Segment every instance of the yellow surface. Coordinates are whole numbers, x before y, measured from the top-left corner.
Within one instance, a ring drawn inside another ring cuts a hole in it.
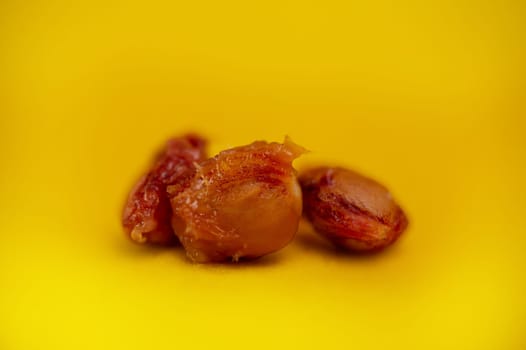
[[[526,232],[524,220],[526,212],[525,6],[523,1],[341,2],[326,1],[226,2],[119,2],[6,1],[0,3],[0,349],[197,349],[201,348],[380,349],[526,349]],[[252,264],[204,266],[188,264],[181,249],[167,250],[136,246],[123,239],[118,216],[126,193],[164,138],[190,128],[209,136],[213,152],[258,139],[281,140],[286,133],[313,152],[297,161],[297,166],[318,162],[338,163],[359,169],[388,185],[410,215],[411,227],[394,247],[374,257],[340,255],[303,227],[294,242],[282,251]]]

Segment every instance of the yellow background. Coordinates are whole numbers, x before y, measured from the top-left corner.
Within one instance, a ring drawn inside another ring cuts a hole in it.
[[[1,1],[0,8],[0,349],[197,349],[201,348],[494,349],[526,349],[525,111],[526,90],[525,9],[523,1],[318,1],[234,2],[168,1],[123,2]],[[313,152],[296,162],[297,167],[319,162],[351,166],[387,184],[407,211],[412,224],[398,244],[377,256],[359,257],[338,253],[303,227],[288,248],[251,264],[195,266],[185,261],[182,249],[169,250],[135,246],[123,238],[118,220],[126,193],[166,137],[191,129],[204,133],[211,139],[212,152],[258,139],[281,140],[286,133]]]

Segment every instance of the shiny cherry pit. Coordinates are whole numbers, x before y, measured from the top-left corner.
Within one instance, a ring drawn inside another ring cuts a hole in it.
[[[292,162],[304,153],[305,149],[286,138],[284,143],[258,141],[223,151],[209,159],[206,151],[207,141],[198,134],[188,134],[168,140],[163,150],[156,157],[150,169],[135,185],[130,192],[123,212],[122,223],[126,234],[132,241],[143,244],[174,245],[181,243],[189,260],[196,263],[235,262],[257,258],[279,250],[291,242],[295,235],[302,215],[310,222],[315,231],[338,247],[350,252],[372,252],[381,250],[395,242],[408,225],[408,218],[383,185],[352,170],[340,167],[319,166],[299,173],[292,167]]]

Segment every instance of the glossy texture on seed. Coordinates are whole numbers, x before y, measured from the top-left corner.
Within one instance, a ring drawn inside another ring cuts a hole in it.
[[[172,197],[171,202],[174,213],[173,226],[176,233],[186,250],[187,255],[190,260],[203,263],[208,262],[235,261],[254,258],[279,250],[290,242],[296,233],[302,210],[302,202],[301,191],[291,162],[305,151],[287,139],[284,144],[258,141],[248,145],[225,150],[214,157],[201,163],[192,181],[184,186],[173,186],[168,189]]]
[[[126,235],[134,241],[139,243],[172,244],[178,242],[171,226],[172,211],[166,190],[167,186],[182,182],[191,177],[195,171],[194,163],[206,158],[205,148],[206,144],[204,139],[197,135],[190,134],[175,138],[167,141],[165,148],[157,157],[151,169],[138,182],[131,191],[123,211],[122,222]]]
[[[339,167],[319,167],[302,172],[299,178],[303,195],[304,214],[311,223],[316,231],[329,239],[338,246],[353,251],[373,251],[381,249],[393,243],[407,227],[408,223],[407,217],[399,205],[395,202],[390,193],[383,185],[354,171]]]

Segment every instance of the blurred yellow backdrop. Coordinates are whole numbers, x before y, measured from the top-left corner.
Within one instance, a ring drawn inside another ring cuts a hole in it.
[[[170,2],[18,1],[4,0],[0,5],[0,349],[279,348],[424,349],[526,349],[525,203],[526,99],[526,13],[523,1],[370,1]],[[124,197],[157,148],[169,136],[188,130],[200,131],[211,139],[212,152],[258,139],[280,140],[287,134],[312,152],[296,162],[298,168],[317,161],[351,166],[387,184],[411,217],[410,229],[393,248],[371,258],[339,254],[303,226],[294,242],[282,251],[251,264],[204,266],[188,264],[181,249],[167,250],[136,246],[124,239],[118,222]]]

